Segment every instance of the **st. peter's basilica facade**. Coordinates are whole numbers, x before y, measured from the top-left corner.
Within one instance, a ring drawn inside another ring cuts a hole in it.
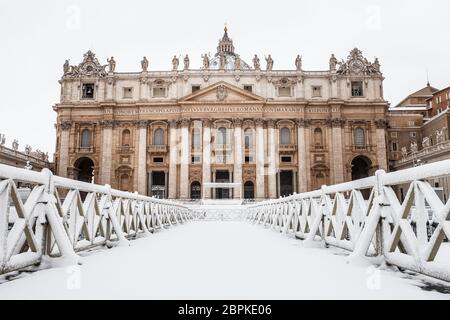
[[[367,176],[376,170],[387,168],[386,142],[386,116],[388,104],[383,97],[383,78],[378,60],[370,63],[357,48],[352,50],[346,60],[339,61],[332,55],[329,61],[329,69],[322,71],[307,71],[302,68],[302,57],[297,56],[293,70],[276,70],[271,55],[266,56],[262,64],[256,54],[248,64],[235,51],[233,43],[226,30],[214,56],[202,55],[202,69],[191,69],[189,56],[172,58],[172,71],[150,71],[147,57],[142,59],[140,72],[115,72],[116,63],[113,57],[108,59],[108,64],[102,65],[90,50],[79,65],[72,66],[66,61],[61,82],[61,100],[53,107],[57,114],[57,142],[55,158],[56,173],[61,176],[110,185],[114,188],[167,198],[191,199],[240,198],[256,199],[271,198],[316,189],[326,184],[334,184]]]

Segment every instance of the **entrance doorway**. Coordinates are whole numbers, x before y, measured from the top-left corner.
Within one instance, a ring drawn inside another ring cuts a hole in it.
[[[254,186],[253,182],[249,181],[246,181],[244,185],[244,199],[254,199]]]
[[[190,198],[193,199],[201,199],[201,186],[200,182],[196,181],[193,181],[191,185],[191,191]]]
[[[165,199],[166,197],[166,177],[165,172],[161,171],[155,171],[151,173],[151,196],[155,196],[156,198]]]
[[[85,157],[78,159],[75,164],[76,171],[77,173],[75,179],[81,181],[91,183],[93,182],[93,175],[94,165],[93,161],[89,158]]]
[[[294,191],[293,184],[293,171],[281,171],[280,174],[280,196],[287,196],[292,195]]]
[[[369,177],[369,171],[372,165],[370,159],[364,156],[358,156],[353,159],[351,163],[352,171],[352,180],[357,180]]]
[[[229,183],[230,181],[230,173],[227,171],[216,171],[216,178],[215,182],[220,183]],[[228,188],[216,188],[216,199],[230,199],[230,189]]]

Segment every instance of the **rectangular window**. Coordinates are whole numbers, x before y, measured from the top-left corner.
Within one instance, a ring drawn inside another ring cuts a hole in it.
[[[411,132],[410,135],[412,137],[416,137],[416,132]]]
[[[398,137],[398,133],[396,132],[391,132],[391,137],[393,138],[397,138]]]
[[[312,89],[312,97],[319,97],[323,96],[321,94],[321,86],[313,86]]]
[[[362,81],[352,81],[351,84],[351,93],[352,97],[362,97],[363,95],[363,85]]]
[[[123,88],[123,98],[126,99],[132,99],[133,97],[133,88],[129,87],[127,88]]]
[[[154,157],[153,160],[154,163],[163,163],[164,161],[165,160],[161,157]]]
[[[82,98],[85,99],[93,99],[94,97],[94,84],[92,83],[86,83],[82,85]]]
[[[191,160],[192,164],[197,164],[201,162],[201,160],[200,156],[195,156],[191,157]]]
[[[245,163],[248,164],[252,163],[253,161],[253,157],[251,156],[245,156]]]
[[[166,95],[166,88],[162,87],[157,87],[153,88],[153,97],[159,97],[164,98]]]
[[[193,93],[200,90],[201,86],[200,88],[200,85],[192,85],[192,93]]]
[[[278,88],[278,92],[280,97],[290,97],[291,95],[291,87],[289,86],[282,86]]]
[[[244,87],[244,91],[245,90],[251,93],[252,93],[252,85],[244,85],[243,89]]]
[[[284,163],[290,163],[291,161],[291,157],[286,156],[282,156],[281,158],[281,162]]]
[[[398,151],[398,147],[396,142],[393,142],[392,145],[392,151]]]

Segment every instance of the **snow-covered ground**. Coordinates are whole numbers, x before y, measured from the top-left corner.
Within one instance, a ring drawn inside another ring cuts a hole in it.
[[[313,248],[303,246],[299,240],[245,222],[199,221],[176,227],[164,232],[159,232],[149,237],[131,241],[131,246],[97,250],[86,255],[80,268],[69,267],[48,269],[33,273],[21,273],[17,279],[0,284],[0,299],[32,298],[49,299],[351,299],[449,299],[450,295],[422,289],[430,283],[450,292],[445,283],[422,276],[412,276],[389,269],[376,269],[368,262],[348,263],[345,252],[337,249]]]

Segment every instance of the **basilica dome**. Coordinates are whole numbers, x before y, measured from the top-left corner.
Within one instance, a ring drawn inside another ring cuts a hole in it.
[[[233,41],[228,35],[227,29],[225,26],[223,38],[219,40],[219,44],[217,48],[217,52],[210,60],[209,69],[214,70],[233,70],[237,69],[244,70],[250,70],[252,69],[249,64],[242,60],[239,55],[235,53],[234,48]],[[223,60],[223,67],[221,64],[221,60]]]

